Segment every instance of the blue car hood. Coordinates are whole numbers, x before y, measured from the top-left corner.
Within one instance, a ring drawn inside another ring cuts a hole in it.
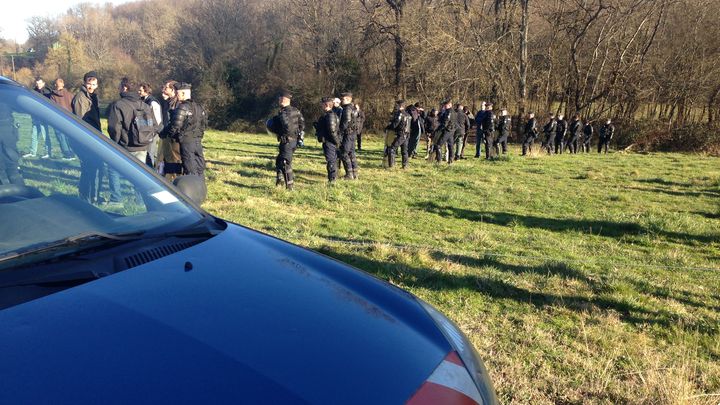
[[[0,403],[196,403],[200,402],[267,403],[402,403],[409,399],[450,350],[449,344],[421,306],[407,293],[337,261],[246,228],[231,225],[219,235],[173,255],[56,294],[0,311]]]

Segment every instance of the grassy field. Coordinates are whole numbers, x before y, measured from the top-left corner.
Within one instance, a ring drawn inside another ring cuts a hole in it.
[[[413,159],[409,170],[382,170],[381,142],[369,140],[360,155],[360,179],[327,187],[324,161],[319,144],[312,140],[295,154],[296,188],[292,193],[274,186],[276,143],[272,136],[210,131],[205,138],[209,183],[208,211],[332,256],[410,291],[445,311],[468,334],[486,363],[503,403],[720,403],[720,162],[717,158],[675,154],[635,154],[536,156],[522,159],[514,148],[510,157],[492,163],[470,158],[447,167]]]

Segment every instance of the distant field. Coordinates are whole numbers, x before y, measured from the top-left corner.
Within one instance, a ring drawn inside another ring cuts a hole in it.
[[[520,157],[514,148],[509,158],[491,163],[470,158],[449,167],[414,159],[408,171],[381,169],[381,142],[369,140],[360,155],[360,181],[339,181],[335,187],[326,186],[325,165],[319,145],[312,139],[295,154],[296,189],[293,193],[274,186],[275,137],[210,131],[205,138],[209,183],[208,211],[335,257],[410,291],[440,308],[464,329],[484,359],[503,403],[719,403],[720,395],[720,159],[680,154],[628,154]]]

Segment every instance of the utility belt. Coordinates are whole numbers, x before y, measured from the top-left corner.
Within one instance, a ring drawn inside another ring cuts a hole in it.
[[[278,136],[278,140],[283,143],[297,142],[298,138],[297,136],[288,136],[284,135],[286,136]]]

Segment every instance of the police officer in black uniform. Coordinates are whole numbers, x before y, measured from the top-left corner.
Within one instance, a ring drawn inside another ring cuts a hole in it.
[[[599,133],[598,153],[601,153],[604,147],[605,153],[608,153],[608,149],[609,143],[613,136],[616,129],[609,118],[604,125],[600,128]]]
[[[496,117],[493,111],[493,103],[487,103],[485,112],[482,123],[484,137],[484,141],[486,149],[486,159],[491,159],[497,157],[494,147],[495,143]]]
[[[388,157],[388,167],[393,167],[398,146],[400,147],[402,155],[402,168],[405,169],[408,163],[409,150],[409,139],[411,132],[412,117],[405,109],[405,100],[398,100],[392,117],[386,129],[395,131],[396,136],[390,146]]]
[[[538,135],[537,120],[534,113],[530,112],[528,116],[528,120],[525,126],[524,130],[525,134],[525,138],[522,145],[522,156],[526,156],[528,152],[532,153],[533,144]]]
[[[476,144],[476,151],[475,158],[480,158],[481,152],[482,144],[485,143],[484,138],[484,129],[483,122],[485,115],[486,111],[486,102],[482,101],[480,109],[475,116],[476,136],[475,140]]]
[[[566,146],[572,154],[577,154],[578,148],[578,144],[582,133],[582,129],[583,125],[580,119],[579,115],[576,114],[573,119],[570,125],[569,132],[569,138],[566,144]]]
[[[333,184],[337,177],[337,164],[338,150],[340,146],[339,127],[339,118],[333,110],[333,98],[326,97],[321,100],[321,104],[324,114],[315,124],[317,140],[322,143],[323,151],[327,163],[328,183]]]
[[[284,183],[288,190],[293,190],[294,178],[292,167],[293,154],[304,135],[304,119],[300,111],[290,104],[292,96],[289,92],[283,91],[278,98],[278,102],[280,109],[278,114],[266,122],[268,128],[271,132],[275,133],[279,142],[279,153],[276,159],[276,186],[280,186]]]
[[[564,145],[564,139],[567,133],[568,125],[567,127],[567,122],[564,118],[563,114],[559,114],[557,120],[556,124],[555,139],[555,153],[563,154]]]
[[[340,117],[340,124],[339,128],[341,141],[340,155],[342,163],[346,173],[345,179],[358,179],[358,165],[356,151],[356,139],[358,127],[358,112],[352,101],[353,96],[352,93],[346,92],[341,94],[341,101],[342,111]]]
[[[439,120],[440,125],[438,130],[441,134],[435,146],[436,160],[438,163],[442,160],[445,153],[444,146],[447,145],[448,159],[448,164],[453,163],[453,148],[454,136],[457,123],[456,111],[452,107],[452,100],[446,100],[443,102],[444,108]]]
[[[464,146],[464,141],[466,133],[470,130],[470,126],[471,126],[469,118],[465,112],[464,107],[462,103],[458,103],[455,110],[457,126],[456,127],[453,141],[454,141],[454,160],[460,160],[461,153]]]
[[[202,145],[201,141],[204,135],[204,131],[207,125],[207,116],[205,111],[202,106],[191,99],[191,84],[187,83],[180,83],[177,87],[178,107],[174,110],[172,110],[170,122],[165,127],[160,135],[164,138],[168,137],[174,139],[179,143],[182,165],[184,174],[194,175],[204,178],[205,163]]]
[[[500,147],[502,147],[502,154],[507,154],[507,144],[509,137],[511,129],[511,118],[506,109],[503,108],[501,111],[501,115],[498,122],[497,127],[499,136],[493,145],[494,145],[496,155],[500,156]]]
[[[552,154],[554,150],[555,141],[555,134],[557,123],[554,113],[550,113],[548,122],[544,125],[543,130],[544,135],[545,133],[545,140],[543,144],[543,148],[547,150],[548,154]]]
[[[584,153],[590,153],[590,148],[593,132],[594,134],[594,129],[592,125],[592,121],[588,119],[585,124],[583,128],[583,142],[582,147]]]

